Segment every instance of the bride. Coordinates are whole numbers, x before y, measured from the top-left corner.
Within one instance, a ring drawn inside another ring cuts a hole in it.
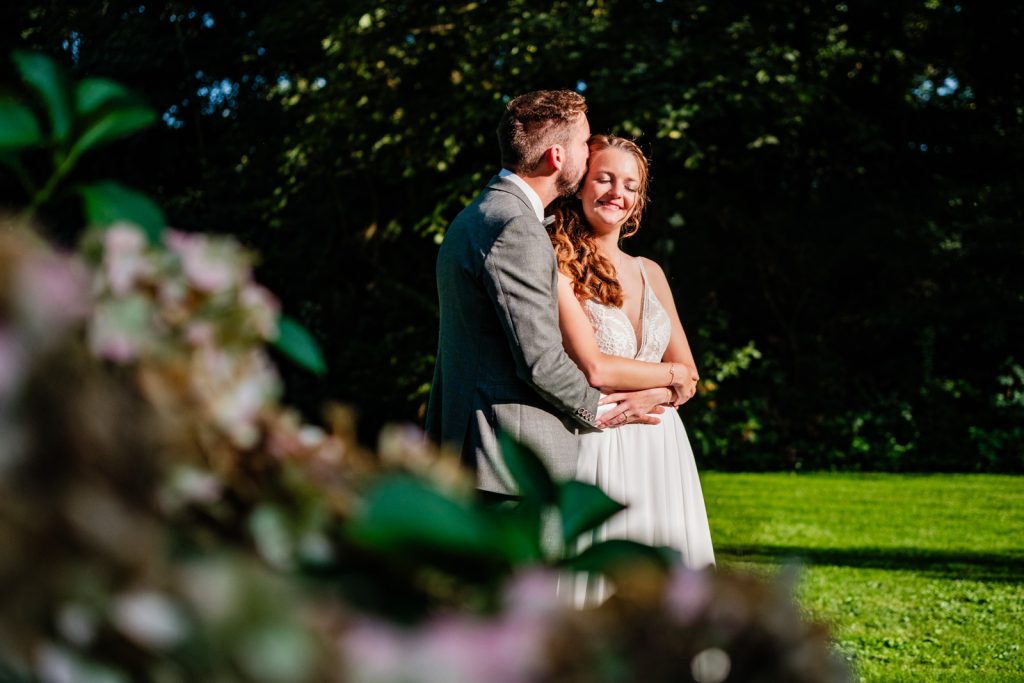
[[[577,194],[555,208],[555,221],[549,229],[559,264],[559,314],[564,346],[593,386],[648,390],[651,396],[662,396],[664,405],[676,405],[692,396],[697,377],[694,361],[663,270],[655,262],[623,253],[620,241],[636,233],[646,201],[649,163],[635,142],[614,136],[596,135],[590,139],[589,169]],[[714,564],[712,543],[693,452],[676,409],[663,411],[657,424],[625,424],[638,401],[613,392],[602,399],[601,422],[614,428],[582,435],[576,478],[596,485],[628,507],[596,530],[589,543],[616,537],[679,549],[685,566],[698,569]],[[601,603],[613,591],[602,576],[581,574],[571,579],[571,600],[579,607]],[[666,384],[678,384],[676,373],[691,373],[686,395],[676,397]],[[664,381],[666,363],[672,382]],[[623,362],[625,358],[647,363]]]

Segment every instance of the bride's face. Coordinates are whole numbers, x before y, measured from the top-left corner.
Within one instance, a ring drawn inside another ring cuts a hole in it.
[[[612,231],[618,231],[622,225],[630,216],[635,205],[640,185],[640,174],[636,158],[627,151],[615,148],[608,148],[591,153],[588,171],[578,194],[586,220],[595,233],[602,235]]]

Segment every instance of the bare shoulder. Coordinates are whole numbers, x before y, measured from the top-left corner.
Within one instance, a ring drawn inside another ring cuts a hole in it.
[[[652,280],[652,286],[659,284],[663,284],[668,287],[667,278],[662,268],[657,262],[645,257],[640,257],[645,269],[645,270]]]
[[[663,270],[657,263],[649,259],[643,258],[644,267],[648,275],[650,286],[662,304],[674,309],[674,299],[671,287]]]

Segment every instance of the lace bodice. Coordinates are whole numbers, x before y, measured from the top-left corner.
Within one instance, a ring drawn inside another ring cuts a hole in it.
[[[584,303],[584,308],[594,330],[598,346],[602,353],[645,361],[658,362],[662,359],[671,335],[671,323],[667,313],[649,285],[648,278],[641,259],[640,268],[644,286],[639,349],[637,347],[637,334],[626,313],[620,308],[589,300]]]

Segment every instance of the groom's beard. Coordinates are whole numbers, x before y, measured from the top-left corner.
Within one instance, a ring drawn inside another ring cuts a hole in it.
[[[563,169],[555,179],[555,187],[560,197],[567,197],[575,195],[586,172],[586,166],[583,165],[579,168]]]

